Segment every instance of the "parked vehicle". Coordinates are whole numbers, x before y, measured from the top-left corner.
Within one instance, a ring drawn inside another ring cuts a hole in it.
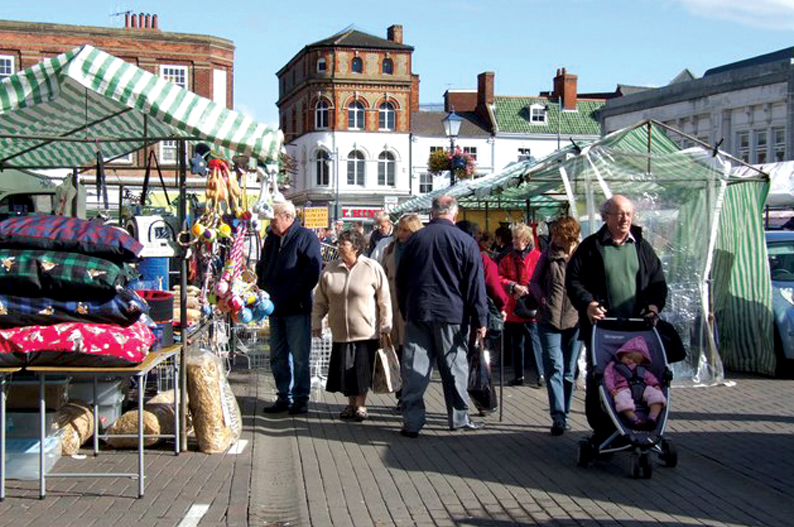
[[[790,376],[794,370],[794,231],[769,231],[765,232],[773,292],[774,337],[775,345],[775,351],[778,363],[776,372],[778,376]]]

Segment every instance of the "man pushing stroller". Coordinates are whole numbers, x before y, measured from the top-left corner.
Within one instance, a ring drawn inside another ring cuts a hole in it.
[[[635,207],[629,199],[621,195],[615,195],[603,203],[600,210],[604,225],[599,231],[583,240],[571,258],[566,271],[566,288],[569,299],[579,314],[581,340],[589,344],[594,323],[607,317],[631,318],[645,317],[655,323],[660,311],[664,308],[668,290],[660,260],[648,241],[644,239],[640,227],[632,224]],[[587,362],[585,409],[588,422],[594,432],[591,442],[600,443],[615,431],[614,425],[602,408],[594,375],[592,361],[588,353]]]

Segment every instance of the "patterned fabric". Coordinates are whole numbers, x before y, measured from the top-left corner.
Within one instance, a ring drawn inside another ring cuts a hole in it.
[[[129,271],[110,261],[77,253],[31,250],[9,249],[0,248],[0,294],[18,294],[23,291],[25,296],[34,297],[44,296],[57,299],[106,300],[116,295],[117,287],[123,287],[127,283]]]
[[[45,297],[34,298],[5,295],[0,295],[0,327],[11,327],[41,325],[53,325],[65,322],[90,322],[114,324],[126,327],[137,321],[142,313],[148,312],[149,306],[133,291],[125,288],[110,300],[63,301]]]
[[[44,366],[117,367],[128,366],[140,363],[146,356],[154,340],[153,332],[143,323],[137,322],[126,328],[104,324],[80,323],[65,323],[48,326],[32,326],[0,330],[0,364],[24,366]]]
[[[121,228],[82,219],[50,215],[30,215],[10,218],[0,222],[0,246],[8,248],[39,249],[80,253],[117,262],[134,262],[143,249],[143,245]]]

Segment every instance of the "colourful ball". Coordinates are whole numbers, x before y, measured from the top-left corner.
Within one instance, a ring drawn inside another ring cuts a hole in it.
[[[196,222],[193,226],[191,230],[192,233],[197,237],[201,236],[206,228],[203,225],[198,222]]]
[[[209,291],[207,294],[207,299],[208,303],[212,305],[216,305],[218,302],[218,296],[216,292],[214,291]]]
[[[228,281],[224,280],[220,280],[215,287],[215,291],[218,297],[223,297],[228,293],[229,289],[229,285]]]
[[[237,296],[233,296],[230,300],[230,305],[233,311],[238,311],[242,309],[244,305],[244,303],[241,297]]]
[[[270,295],[265,291],[264,290],[260,290],[258,294],[260,301],[270,299]]]
[[[257,295],[251,292],[246,297],[246,304],[250,306],[251,306],[257,303],[259,299]]]
[[[243,308],[239,313],[238,317],[241,323],[248,323],[252,321],[253,319],[253,314],[250,308]]]
[[[273,311],[274,309],[274,305],[273,303],[270,299],[266,299],[261,303],[263,311],[264,311],[266,315],[270,315]]]
[[[214,241],[216,237],[216,233],[215,229],[207,228],[203,233],[203,238],[205,242],[210,243]]]
[[[218,233],[219,237],[223,238],[227,238],[232,235],[231,234],[232,231],[230,226],[227,224],[223,224],[218,228]]]
[[[264,320],[264,319],[267,315],[267,314],[261,304],[257,304],[254,309],[253,312],[253,316],[255,320],[260,321]]]

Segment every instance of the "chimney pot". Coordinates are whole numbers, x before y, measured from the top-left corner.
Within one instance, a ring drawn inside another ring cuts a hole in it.
[[[149,29],[151,21],[150,20],[150,14],[146,13],[148,14],[145,14],[145,28]]]
[[[153,14],[152,17],[152,29],[158,30],[158,16],[157,14]]]
[[[125,12],[125,28],[129,28],[130,26],[130,14],[129,12]]]
[[[144,27],[145,17],[145,13],[141,12],[138,16],[138,27],[141,29],[145,28]]]
[[[131,16],[130,14],[131,24],[130,28],[137,28],[137,16],[136,14],[132,14]]]

